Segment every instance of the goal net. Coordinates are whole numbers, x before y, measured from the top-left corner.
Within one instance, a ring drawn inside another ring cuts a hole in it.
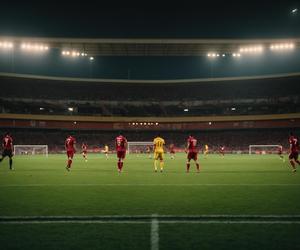
[[[48,145],[14,145],[14,155],[43,155],[48,156]]]
[[[127,145],[128,148],[127,149],[128,154],[133,153],[147,153],[147,148],[150,147],[151,149],[151,153],[153,150],[153,142],[144,142],[134,141],[132,142],[128,142]]]
[[[280,147],[283,147],[280,145],[249,145],[249,155],[254,154],[272,154],[277,153]]]

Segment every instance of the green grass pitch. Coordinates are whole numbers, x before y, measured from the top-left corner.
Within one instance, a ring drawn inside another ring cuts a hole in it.
[[[218,155],[209,155],[205,160],[201,154],[199,158],[202,169],[198,175],[192,162],[190,174],[185,172],[185,154],[176,154],[174,161],[166,154],[164,173],[153,172],[153,160],[144,155],[128,155],[125,160],[123,173],[118,175],[115,154],[106,160],[104,155],[89,154],[88,162],[84,162],[81,155],[77,154],[74,159],[71,172],[65,170],[66,155],[32,156],[14,156],[14,171],[8,170],[8,159],[4,160],[0,165],[0,249],[162,249],[300,249],[300,172],[293,174],[287,161],[282,162],[277,155],[226,155],[222,157]],[[281,218],[285,214],[289,219]],[[30,221],[25,222],[27,215]],[[236,214],[243,217],[235,218]],[[214,214],[219,216],[211,218]]]

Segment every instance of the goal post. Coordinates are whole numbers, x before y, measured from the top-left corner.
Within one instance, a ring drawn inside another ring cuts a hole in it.
[[[132,142],[127,142],[127,150],[128,154],[129,154],[135,150],[139,149],[143,149],[144,152],[145,147],[149,146],[153,146],[153,142],[145,141],[147,142],[137,141],[130,141]]]
[[[14,155],[42,155],[44,154],[47,158],[48,156],[48,145],[14,145]]]
[[[269,151],[273,152],[277,152],[280,147],[282,147],[282,145],[249,145],[249,154],[250,156],[253,152],[256,153],[257,151],[264,152],[264,154]]]

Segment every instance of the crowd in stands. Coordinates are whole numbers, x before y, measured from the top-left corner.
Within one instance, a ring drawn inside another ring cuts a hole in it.
[[[153,83],[129,83],[77,82],[62,80],[36,79],[0,76],[1,91],[0,96],[0,113],[50,114],[65,114],[111,116],[193,116],[226,115],[269,114],[276,114],[300,112],[300,91],[299,76],[295,76],[263,79],[233,80],[209,82]],[[69,112],[68,107],[73,107],[72,113]]]

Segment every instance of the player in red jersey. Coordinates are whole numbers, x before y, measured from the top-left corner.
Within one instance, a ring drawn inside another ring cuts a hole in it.
[[[2,144],[3,148],[2,157],[0,160],[0,163],[7,155],[9,158],[9,164],[10,170],[13,170],[12,164],[13,162],[12,158],[13,156],[13,140],[9,133],[6,133],[3,138]]]
[[[75,138],[70,135],[66,138],[65,143],[65,147],[68,159],[66,168],[69,172],[71,167],[72,163],[72,160],[74,155],[76,151],[75,146],[76,142]]]
[[[296,162],[299,166],[300,164],[300,163],[298,159],[299,147],[299,141],[297,137],[292,133],[290,133],[289,142],[290,146],[290,150],[289,159],[291,165],[293,169],[293,172],[296,172],[296,168],[295,164]]]
[[[221,146],[220,149],[219,153],[220,151],[220,155],[224,156],[225,152],[225,146]]]
[[[197,157],[198,153],[197,146],[197,140],[192,136],[194,135],[190,135],[187,140],[187,146],[186,150],[187,154],[187,164],[186,162],[187,173],[189,173],[190,165],[190,160],[193,159],[196,164],[198,174],[200,170],[200,165],[199,165]]]
[[[123,162],[125,158],[126,154],[127,143],[127,139],[123,136],[121,132],[118,134],[120,135],[115,138],[115,142],[117,154],[118,162],[117,164],[118,168],[118,172],[121,173],[123,166]]]
[[[85,160],[86,163],[87,161],[87,149],[88,145],[86,143],[82,143],[82,148],[81,146],[82,150],[82,155]]]
[[[278,155],[280,159],[284,162],[285,162],[285,160],[282,154],[283,154],[283,148],[280,144],[278,147]]]
[[[174,159],[175,157],[175,147],[173,143],[171,145],[170,143],[169,150],[171,155],[171,159]]]

